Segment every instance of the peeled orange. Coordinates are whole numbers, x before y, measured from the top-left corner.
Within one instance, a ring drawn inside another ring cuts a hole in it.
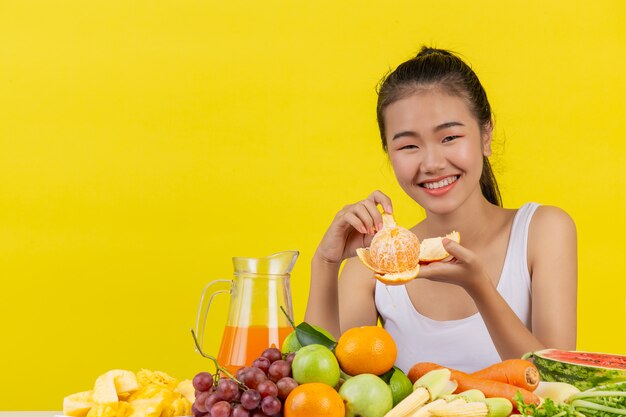
[[[403,284],[418,276],[419,267],[420,242],[416,235],[407,229],[397,225],[392,215],[387,213],[383,213],[383,228],[377,232],[372,241],[369,248],[360,248],[356,251],[359,258],[364,265],[375,272],[375,278],[387,284]]]
[[[369,248],[358,248],[356,251],[359,258],[364,265],[375,272],[375,278],[388,285],[397,285],[404,284],[418,276],[420,264],[426,264],[439,261],[448,261],[453,257],[444,249],[442,241],[443,237],[427,238],[420,242],[416,235],[409,230],[397,225],[392,215],[387,213],[383,213],[383,227],[373,238]],[[454,230],[445,237],[458,243],[460,242],[460,234]]]

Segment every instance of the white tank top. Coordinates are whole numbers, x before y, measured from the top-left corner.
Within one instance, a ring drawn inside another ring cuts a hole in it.
[[[396,286],[388,286],[376,280],[375,295],[375,304],[384,327],[392,336],[398,347],[396,365],[406,373],[417,362],[432,362],[466,372],[473,372],[488,366],[501,360],[480,313],[476,313],[463,319],[444,321],[434,320],[421,314],[414,308],[404,285]],[[527,245],[529,224],[532,216],[539,205],[535,203],[527,203],[518,210],[514,218],[501,276],[496,289],[527,328],[531,329],[531,282],[527,264]]]

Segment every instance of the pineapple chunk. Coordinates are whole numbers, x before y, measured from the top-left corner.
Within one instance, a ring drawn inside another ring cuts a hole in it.
[[[106,373],[111,374],[113,378],[115,387],[117,394],[130,393],[135,391],[139,388],[139,384],[135,375],[133,372],[126,370],[112,370]]]
[[[138,372],[136,376],[138,381],[141,386],[154,385],[158,385],[166,387],[173,389],[178,385],[178,380],[170,376],[164,372],[158,371],[154,371],[143,369]]]
[[[194,388],[191,380],[188,379],[181,381],[178,385],[173,391],[181,394],[191,403],[195,403],[195,388]]]
[[[76,417],[85,417],[89,411],[95,404],[93,400],[93,389],[88,391],[80,392],[72,394],[64,398],[63,403],[63,414],[67,416]]]
[[[132,407],[132,413],[127,417],[160,417],[161,413],[166,405],[163,397],[157,397],[150,398],[144,398],[132,400],[130,403]]]
[[[109,373],[105,373],[97,378],[94,385],[93,401],[97,404],[108,405],[114,404],[117,405],[118,399],[117,393],[114,380],[113,374]]]
[[[97,404],[91,408],[89,412],[87,413],[86,417],[117,417],[117,410],[118,406],[117,402],[114,404]]]

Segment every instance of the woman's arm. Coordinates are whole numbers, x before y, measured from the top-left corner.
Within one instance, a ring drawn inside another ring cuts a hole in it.
[[[532,282],[532,332],[525,326],[498,292],[476,256],[473,252],[450,240],[444,238],[444,246],[455,258],[452,262],[432,264],[420,270],[420,277],[449,282],[462,286],[473,299],[484,321],[497,350],[502,359],[517,358],[527,352],[540,350],[546,347],[575,348],[576,325],[576,234],[573,222],[569,216],[560,209],[542,206],[538,208],[531,222],[529,233],[528,250],[528,259]]]
[[[365,267],[357,257],[346,260],[339,280],[340,316],[340,325],[342,333],[351,328],[361,326],[377,326],[378,316],[374,298],[376,280],[372,271]]]
[[[569,215],[558,207],[542,206],[536,210],[530,225],[528,245],[529,270],[532,278],[532,325],[533,333],[545,346],[569,350],[576,349],[577,303],[577,238],[575,224]]]
[[[542,206],[537,209],[530,223],[528,243],[528,263],[532,288],[532,333],[528,330],[493,287],[483,286],[477,289],[473,296],[498,351],[503,359],[520,357],[527,352],[540,350],[547,347],[566,349],[576,349],[576,339],[577,247],[575,226],[569,215],[559,208],[548,206]]]
[[[365,279],[372,274],[355,267],[358,263],[347,261],[341,280],[342,284],[338,284],[338,277],[340,266],[343,260],[355,256],[357,248],[369,246],[373,236],[382,226],[382,217],[377,205],[381,205],[391,214],[391,200],[380,191],[375,191],[366,199],[345,207],[336,215],[321,241],[312,260],[310,289],[304,321],[323,327],[336,337],[340,336],[342,328],[345,328],[343,317],[344,313],[349,316],[348,322],[357,322],[356,316],[363,313],[367,317],[372,314],[367,314],[359,309],[369,302],[365,300],[367,291],[360,287]],[[373,305],[373,286],[371,288],[371,305]],[[374,308],[374,324],[376,323],[375,306]],[[351,311],[350,306],[358,309]],[[348,306],[347,311],[344,305]]]
[[[310,324],[314,324],[320,326],[328,331],[336,338],[340,337],[339,306],[338,288],[337,281],[340,267],[340,263],[329,262],[316,253],[312,259],[311,270],[311,277],[309,293],[305,315],[305,321]]]
[[[305,318],[306,322],[320,326],[327,330],[337,338],[346,330],[353,327],[368,325],[376,325],[378,316],[374,300],[375,279],[372,271],[364,267],[356,257],[346,260],[338,282],[337,281],[339,267],[314,256],[312,263],[312,276],[316,276],[314,281],[312,278]]]

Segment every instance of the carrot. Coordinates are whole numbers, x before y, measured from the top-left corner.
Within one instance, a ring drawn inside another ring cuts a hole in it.
[[[428,362],[418,362],[413,365],[409,371],[407,375],[411,382],[414,383],[420,378],[427,373],[433,370],[442,368],[444,367],[434,363]],[[453,370],[449,368],[451,371]]]
[[[537,388],[540,378],[537,368],[532,362],[521,359],[509,359],[495,364],[471,374],[471,375],[482,378],[511,384],[525,389],[532,392]]]
[[[536,395],[529,391],[523,388],[503,382],[490,380],[474,376],[451,368],[446,368],[451,371],[451,379],[456,381],[458,385],[455,393],[462,392],[471,389],[477,389],[483,392],[487,398],[492,398],[496,397],[507,398],[512,404],[516,409],[516,402],[514,398],[518,390],[521,394],[525,403],[538,405],[540,401]],[[427,362],[415,363],[409,371],[408,376],[412,383],[431,370],[445,368],[437,364]]]

